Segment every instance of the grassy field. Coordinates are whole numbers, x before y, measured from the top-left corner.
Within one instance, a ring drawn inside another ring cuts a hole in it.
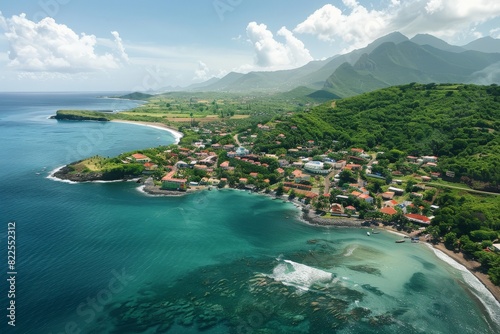
[[[76,172],[91,171],[93,172],[100,171],[105,163],[107,159],[97,156],[98,157],[93,157],[83,160],[77,164],[76,164],[72,166],[75,170]]]

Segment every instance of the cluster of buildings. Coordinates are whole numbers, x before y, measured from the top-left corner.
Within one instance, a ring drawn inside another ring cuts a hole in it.
[[[161,178],[161,189],[182,191],[193,185],[216,185],[229,179],[225,177],[215,177],[222,171],[232,174],[235,170],[235,162],[241,161],[251,165],[271,169],[268,164],[261,162],[261,157],[275,158],[280,167],[268,172],[277,174],[285,192],[292,190],[298,195],[307,199],[314,200],[320,196],[317,185],[313,187],[314,181],[319,176],[327,177],[333,171],[337,173],[331,186],[335,188],[335,181],[339,181],[339,173],[344,170],[349,170],[356,173],[364,168],[366,172],[371,172],[371,165],[366,163],[371,160],[372,156],[365,153],[363,149],[353,148],[349,151],[341,152],[346,159],[336,161],[324,155],[322,161],[314,160],[310,158],[292,158],[298,152],[302,152],[314,147],[314,141],[309,141],[306,146],[288,150],[292,155],[281,156],[252,154],[247,148],[230,144],[222,145],[218,143],[209,144],[208,149],[206,143],[198,142],[194,149],[182,147],[165,152],[167,157],[174,164],[166,166],[169,172]],[[418,224],[429,224],[431,219],[421,214],[406,212],[407,202],[395,199],[405,196],[405,190],[395,186],[390,186],[381,194],[373,195],[359,182],[351,185],[334,199],[330,199],[331,204],[329,210],[333,215],[356,214],[358,209],[352,205],[343,206],[347,199],[355,199],[366,204],[375,209],[378,202],[384,203],[378,210],[383,215],[392,216],[401,211],[409,220]],[[153,162],[151,158],[141,153],[136,153],[125,159],[124,163],[134,162],[143,164],[145,173],[152,173],[158,169],[158,164]],[[416,157],[407,156],[407,162],[431,167],[436,165],[438,157],[428,156]],[[262,175],[255,171],[236,179],[238,183],[249,186]],[[188,174],[182,172],[188,169],[202,171],[204,176],[200,183],[190,182]],[[226,151],[228,160],[218,161],[218,152]],[[421,182],[428,182],[433,178],[428,176],[421,176]],[[410,194],[411,197],[423,197],[419,192]],[[270,178],[260,180],[271,186]],[[267,131],[266,125],[259,125],[260,130]],[[330,196],[328,193],[322,196]],[[396,180],[398,185],[401,181]]]

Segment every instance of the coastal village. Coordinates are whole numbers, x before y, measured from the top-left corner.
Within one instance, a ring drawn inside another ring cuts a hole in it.
[[[392,170],[388,164],[384,152],[366,152],[362,149],[354,147],[339,151],[330,150],[318,152],[319,148],[312,139],[279,155],[253,151],[254,142],[260,134],[269,130],[269,126],[259,124],[255,132],[250,129],[234,136],[223,129],[212,130],[195,128],[201,139],[188,145],[176,145],[137,152],[121,160],[123,164],[136,163],[142,164],[145,183],[145,191],[156,194],[179,195],[189,191],[204,189],[219,189],[227,187],[268,194],[300,203],[308,211],[314,209],[317,220],[325,224],[334,223],[340,219],[351,218],[390,224],[395,223],[409,231],[422,229],[429,225],[433,217],[433,211],[439,207],[432,203],[438,190],[430,184],[442,176],[436,170],[438,158],[434,156],[407,156],[401,169],[413,172],[405,174],[399,170]],[[279,142],[285,135],[280,133],[275,140]],[[211,138],[219,138],[215,143]]]
[[[67,165],[53,175],[58,178],[79,182],[99,180],[135,180],[141,184],[140,190],[153,195],[180,196],[197,191],[216,191],[227,188],[266,195],[275,200],[292,203],[301,208],[303,220],[316,225],[329,226],[367,227],[363,234],[371,235],[383,228],[393,232],[402,232],[409,238],[401,238],[395,242],[410,241],[414,242],[427,241],[469,269],[499,298],[497,262],[500,246],[494,224],[486,225],[491,218],[490,212],[495,212],[492,194],[482,187],[475,188],[462,180],[459,170],[444,155],[440,158],[431,154],[417,154],[434,150],[415,150],[410,146],[369,144],[354,140],[356,132],[349,135],[323,128],[322,118],[310,111],[315,106],[304,104],[298,112],[283,110],[270,115],[254,111],[251,116],[240,114],[250,108],[233,106],[239,113],[235,119],[225,113],[215,117],[196,118],[194,114],[189,117],[178,118],[158,112],[143,118],[136,115],[126,120],[151,126],[169,128],[181,140],[176,144],[162,146],[159,136],[154,147],[124,153],[114,157],[93,157]],[[221,101],[203,107],[216,110]],[[67,119],[67,115],[61,114],[61,119]]]

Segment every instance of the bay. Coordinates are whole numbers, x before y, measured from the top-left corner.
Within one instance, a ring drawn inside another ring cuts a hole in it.
[[[314,228],[301,221],[299,210],[289,203],[274,201],[267,197],[234,190],[207,191],[176,198],[146,196],[134,182],[69,184],[48,179],[50,171],[69,162],[97,154],[111,156],[130,150],[174,143],[174,137],[166,131],[121,123],[66,122],[47,119],[58,109],[100,109],[123,110],[133,107],[140,102],[95,98],[104,94],[19,94],[0,94],[0,140],[2,146],[0,199],[1,203],[0,246],[6,250],[7,223],[15,220],[17,249],[16,333],[68,333],[80,330],[84,333],[249,333],[401,333],[495,333],[499,331],[498,305],[469,274],[437,257],[434,251],[423,244],[394,244],[399,237],[385,232],[367,237],[364,229]],[[7,307],[7,284],[1,283],[1,310]],[[6,251],[0,251],[0,263],[7,263]],[[0,282],[7,282],[6,270],[0,270]],[[0,328],[10,330],[3,315]]]

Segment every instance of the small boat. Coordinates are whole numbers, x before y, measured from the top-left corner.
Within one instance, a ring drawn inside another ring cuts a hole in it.
[[[381,231],[377,231],[372,229],[372,232],[370,233],[375,234],[379,234],[380,232]]]
[[[419,237],[415,237],[411,239],[411,242],[414,243],[419,243]]]
[[[367,232],[367,236],[370,236],[370,232]]]
[[[399,239],[401,240],[396,240],[395,243],[404,243],[405,241],[405,239]]]

